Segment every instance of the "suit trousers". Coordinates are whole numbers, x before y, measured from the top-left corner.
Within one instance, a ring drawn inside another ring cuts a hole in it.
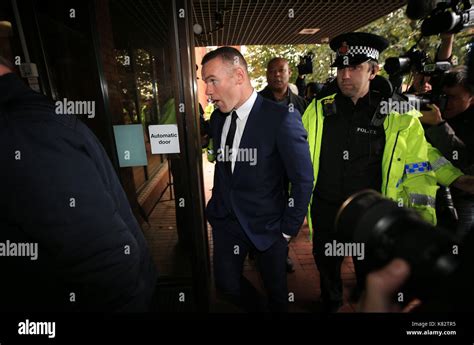
[[[262,297],[255,288],[243,275],[243,268],[245,259],[250,250],[254,252],[258,268],[261,274],[268,297],[268,309],[272,312],[286,312],[288,308],[288,295],[286,265],[287,251],[288,245],[286,239],[282,236],[275,241],[271,247],[264,251],[257,250],[243,230],[237,219],[227,219],[219,225],[213,227],[214,254],[213,254],[214,276],[217,290],[224,298],[247,312],[267,311]]]

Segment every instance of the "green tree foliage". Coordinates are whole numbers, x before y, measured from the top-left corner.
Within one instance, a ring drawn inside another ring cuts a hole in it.
[[[250,75],[258,91],[266,85],[265,75],[267,62],[274,57],[282,57],[288,60],[292,72],[291,83],[296,80],[299,58],[311,50],[315,55],[313,62],[313,74],[306,77],[306,82],[314,81],[323,82],[335,74],[336,70],[330,68],[334,55],[328,44],[321,44],[317,45],[278,45],[256,46],[247,46],[245,56],[249,64]],[[410,49],[421,37],[420,32],[421,21],[412,21],[405,16],[406,7],[403,7],[361,28],[356,31],[370,32],[387,38],[390,45],[381,55],[379,61],[382,66],[386,58],[400,56]],[[469,31],[463,31],[455,36],[453,51],[453,57],[460,64],[464,64],[468,46],[471,37]],[[440,40],[440,36],[431,36],[420,40],[418,48],[425,50],[434,61]],[[386,72],[382,68],[381,74],[386,76]]]
[[[313,61],[313,74],[307,76],[306,82],[315,81],[325,81],[329,75],[329,67],[331,63],[332,52],[328,45],[276,45],[254,46],[248,46],[244,55],[248,63],[250,76],[257,90],[261,90],[266,84],[266,70],[267,64],[273,57],[282,57],[288,60],[292,75],[289,82],[294,82],[298,74],[297,66],[300,62],[300,58],[310,51],[314,53],[315,57]]]

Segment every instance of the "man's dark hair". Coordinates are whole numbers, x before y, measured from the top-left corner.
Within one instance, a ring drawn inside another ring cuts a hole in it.
[[[236,61],[244,68],[247,73],[247,64],[244,58],[240,52],[236,49],[232,47],[224,46],[226,47],[221,47],[208,53],[204,56],[202,60],[201,65],[205,64],[211,60],[219,57],[225,62],[232,64],[236,64]]]
[[[468,71],[466,66],[458,66],[447,73],[444,77],[443,86],[450,88],[459,85],[461,86],[472,95],[474,95],[474,88],[470,84],[468,80]]]

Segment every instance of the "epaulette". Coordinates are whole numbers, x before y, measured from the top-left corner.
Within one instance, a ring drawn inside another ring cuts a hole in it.
[[[323,116],[325,117],[333,115],[335,115],[337,110],[336,108],[336,104],[334,96],[333,98],[329,98],[321,100],[323,111]]]

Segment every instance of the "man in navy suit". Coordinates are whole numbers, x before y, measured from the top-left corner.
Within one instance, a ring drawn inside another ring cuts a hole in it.
[[[286,271],[287,242],[282,234],[295,236],[302,225],[312,192],[313,174],[306,132],[302,126],[301,117],[297,110],[290,112],[288,107],[271,102],[258,95],[251,85],[245,60],[238,50],[230,47],[222,47],[205,55],[202,61],[202,76],[206,86],[206,93],[218,108],[212,116],[210,126],[217,153],[213,192],[206,211],[208,219],[213,229],[214,253],[214,274],[217,289],[227,298],[247,311],[256,310],[255,290],[242,274],[245,257],[249,251],[255,252],[257,261],[269,299],[270,311],[283,312],[288,309],[288,293]],[[292,187],[289,199],[285,196],[285,174],[289,179]]]

